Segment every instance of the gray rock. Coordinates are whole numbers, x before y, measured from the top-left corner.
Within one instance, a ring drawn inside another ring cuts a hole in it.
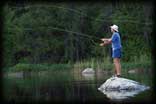
[[[117,100],[125,99],[129,97],[131,97],[137,94],[142,91],[149,89],[149,87],[141,84],[138,82],[124,78],[112,77],[108,79],[108,81],[107,79],[105,83],[101,85],[98,89],[99,90],[103,93],[106,94],[107,97],[111,99],[119,99]]]
[[[95,73],[94,69],[90,68],[87,68],[82,71],[83,75],[84,73],[87,74],[94,74]]]

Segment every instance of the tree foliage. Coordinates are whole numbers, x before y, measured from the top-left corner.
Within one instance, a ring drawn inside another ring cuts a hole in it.
[[[123,48],[123,61],[133,61],[135,57],[139,57],[142,55],[146,55],[150,58],[150,48],[152,21],[151,17],[152,13],[152,8],[148,10],[148,14],[145,12],[148,7],[152,7],[152,4],[140,3],[142,4],[136,3],[132,4],[122,3],[117,4],[107,3],[93,3],[89,2],[85,3],[80,3],[73,2],[69,3],[63,3],[41,4],[32,4],[26,3],[21,6],[16,5],[6,4],[3,9],[4,20],[3,43],[4,49],[3,53],[4,61],[4,66],[14,65],[21,62],[24,63],[63,63],[79,61],[93,57],[99,59],[110,55],[110,47],[106,47],[104,48],[99,46],[100,38],[106,37],[110,37],[111,35],[109,26],[113,24],[118,24],[121,35]]]

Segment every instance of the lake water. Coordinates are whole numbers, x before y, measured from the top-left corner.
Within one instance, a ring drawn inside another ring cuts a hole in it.
[[[57,103],[61,102],[68,103],[77,103],[75,102],[84,103],[88,103],[90,102],[95,103],[99,102],[103,103],[105,102],[109,103],[116,102],[118,103],[129,102],[133,103],[138,102],[151,102],[153,93],[152,89],[147,90],[133,96],[123,99],[115,100],[111,98],[111,96],[106,95],[99,91],[98,88],[102,84],[109,78],[113,75],[112,71],[105,71],[98,69],[96,69],[95,74],[82,74],[83,68],[72,68],[74,69],[65,70],[51,71],[53,70],[35,72],[31,72],[27,73],[23,72],[14,72],[5,73],[4,76],[3,80],[4,84],[4,90],[3,88],[4,94],[4,100],[7,102],[39,102],[53,102]],[[149,69],[130,69],[132,70],[127,70],[122,72],[124,78],[126,78],[134,80],[140,82],[140,83],[151,87],[153,83],[152,78],[152,71]],[[110,92],[116,95],[121,93],[121,92]],[[130,94],[132,93],[128,92],[126,93]]]

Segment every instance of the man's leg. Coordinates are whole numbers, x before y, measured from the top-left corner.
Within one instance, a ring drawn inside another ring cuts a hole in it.
[[[114,64],[114,68],[115,76],[117,75],[116,62],[117,61],[115,57],[113,60]]]
[[[115,71],[116,76],[117,75],[121,75],[121,70],[120,59],[118,58],[114,58]]]
[[[116,67],[117,71],[117,75],[121,75],[121,67],[120,60],[121,59],[117,58],[117,69]]]

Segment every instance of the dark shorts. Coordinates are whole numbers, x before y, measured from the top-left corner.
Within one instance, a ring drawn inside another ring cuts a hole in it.
[[[112,50],[112,58],[121,58],[121,49],[115,49],[117,50]]]

